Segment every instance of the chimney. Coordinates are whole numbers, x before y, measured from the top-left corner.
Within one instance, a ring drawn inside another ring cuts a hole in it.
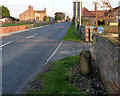
[[[46,16],[46,7],[44,10]]]
[[[28,8],[29,10],[33,10],[33,6],[29,5]]]

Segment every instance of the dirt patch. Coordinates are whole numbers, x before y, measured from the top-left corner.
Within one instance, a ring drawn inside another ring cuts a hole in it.
[[[81,92],[84,92],[90,94],[107,94],[103,84],[100,77],[99,73],[95,66],[92,66],[92,73],[86,76],[80,74],[80,65],[81,64],[77,65],[73,68],[71,69],[71,73],[70,82],[76,85],[78,90]]]

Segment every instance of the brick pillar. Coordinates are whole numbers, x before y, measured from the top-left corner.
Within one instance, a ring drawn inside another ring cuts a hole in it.
[[[85,41],[89,41],[89,27],[86,27],[85,32]]]

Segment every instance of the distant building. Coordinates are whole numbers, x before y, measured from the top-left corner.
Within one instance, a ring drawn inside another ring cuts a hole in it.
[[[59,18],[60,16],[61,20],[65,20],[65,13],[60,12],[56,12],[55,14],[55,18],[56,20],[58,16]]]
[[[19,15],[19,19],[20,21],[25,20],[42,20],[43,22],[45,15],[46,17],[46,7],[45,10],[41,10],[37,11],[33,10],[33,6],[29,5],[31,6],[28,6],[28,10],[27,10],[21,14]]]

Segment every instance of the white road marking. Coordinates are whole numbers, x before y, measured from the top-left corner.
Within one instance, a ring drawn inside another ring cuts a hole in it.
[[[12,43],[13,41],[9,42],[8,42],[0,46],[0,48],[4,48],[3,47],[8,45]]]
[[[0,48],[0,52],[2,49],[3,48]]]
[[[35,34],[30,36],[29,36],[24,39],[28,39],[33,37],[39,34]]]
[[[46,65],[49,61],[55,54],[63,42],[63,39],[61,42],[52,54],[47,60],[45,64],[43,65]]]

